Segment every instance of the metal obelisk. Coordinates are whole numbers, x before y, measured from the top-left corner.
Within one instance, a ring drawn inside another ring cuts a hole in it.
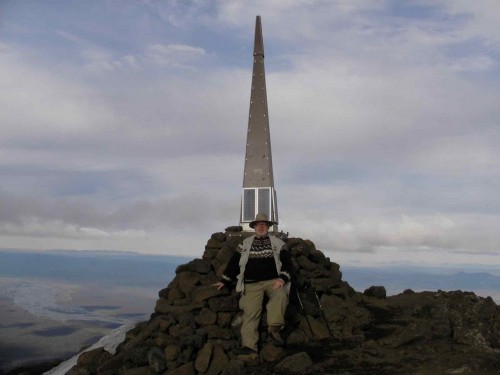
[[[269,122],[264,63],[264,48],[260,15],[256,19],[254,50],[253,55],[253,69],[248,126],[242,196],[241,207],[240,224],[245,231],[250,231],[249,222],[253,220],[257,213],[264,213],[273,221],[278,223],[278,214],[273,174]],[[277,224],[270,230],[277,231]]]

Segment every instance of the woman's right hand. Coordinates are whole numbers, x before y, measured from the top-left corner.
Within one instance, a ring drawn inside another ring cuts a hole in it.
[[[218,282],[214,284],[212,284],[212,286],[216,286],[218,290],[219,290],[225,286],[225,284],[224,283],[219,281],[220,282]]]

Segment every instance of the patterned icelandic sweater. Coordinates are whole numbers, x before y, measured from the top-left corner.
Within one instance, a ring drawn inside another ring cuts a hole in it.
[[[248,261],[245,268],[244,279],[244,283],[251,283],[279,278],[283,279],[286,282],[290,281],[292,268],[293,268],[290,254],[285,244],[280,250],[280,260],[282,264],[279,274],[278,274],[269,235],[263,238],[255,237],[250,249]],[[236,278],[240,271],[239,263],[243,248],[241,243],[229,261],[227,266],[222,276],[222,282],[228,286],[237,280]]]

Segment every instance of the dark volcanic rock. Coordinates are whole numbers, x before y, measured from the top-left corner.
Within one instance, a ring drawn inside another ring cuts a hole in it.
[[[385,287],[381,286],[372,286],[370,287],[364,291],[364,295],[382,299],[385,298],[386,298],[386,291]]]
[[[83,369],[85,369],[85,374],[91,375],[92,374],[97,374],[97,370],[99,366],[111,358],[111,354],[107,352],[101,348],[96,349],[82,353],[79,357],[77,361],[77,365],[68,371],[68,374],[81,374]]]
[[[308,370],[312,367],[313,363],[309,355],[305,352],[301,352],[290,356],[281,361],[276,367],[276,371],[280,374],[306,374]]]
[[[228,227],[225,232],[214,233],[208,241],[202,258],[177,267],[175,278],[162,290],[150,320],[139,324],[127,333],[126,338],[113,356],[100,349],[81,356],[77,365],[70,370],[69,374],[128,375],[175,374],[179,375],[206,374],[214,375],[263,374],[476,374],[488,375],[500,373],[500,309],[491,298],[481,298],[472,293],[459,291],[415,292],[408,290],[399,295],[387,297],[384,286],[372,286],[360,294],[343,281],[339,265],[330,261],[311,241],[298,238],[284,239],[292,255],[295,271],[295,279],[286,316],[286,326],[283,334],[286,344],[283,348],[270,345],[264,314],[260,330],[260,355],[237,356],[232,350],[240,346],[241,313],[238,306],[239,296],[235,291],[219,290],[212,286],[241,241],[250,234],[242,231],[240,227]]]

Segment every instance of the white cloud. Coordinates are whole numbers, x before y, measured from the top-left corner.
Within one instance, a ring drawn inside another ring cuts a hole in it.
[[[494,0],[485,0],[478,2],[473,2],[465,0],[447,0],[442,2],[452,17],[467,19],[463,24],[462,34],[466,37],[472,39],[478,39],[487,46],[493,48],[498,52],[500,45],[500,31],[497,26],[500,21],[500,4]]]
[[[42,221],[35,218],[26,219],[17,226],[10,224],[5,224],[0,226],[0,231],[1,235],[7,237],[16,236],[20,236],[40,238],[53,238],[95,240],[111,237],[117,239],[124,239],[130,237],[140,237],[144,238],[146,235],[145,231],[133,230],[106,231],[98,228],[78,226],[58,221]]]
[[[130,66],[134,68],[139,68],[138,60],[136,56],[132,55],[127,55],[123,57],[123,60]]]
[[[81,51],[81,55],[85,61],[84,68],[89,71],[93,73],[102,73],[111,72],[118,68],[122,67],[121,61],[115,60],[110,52],[99,48],[86,48]]]
[[[487,56],[476,56],[457,60],[452,64],[452,69],[456,71],[483,71],[488,70],[492,68],[496,65],[494,61],[491,57]]]
[[[439,261],[456,252],[463,254],[497,253],[500,202],[495,198],[500,182],[498,175],[498,49],[495,2],[484,8],[469,2],[425,2],[422,14],[411,3],[395,9],[392,2],[305,2],[208,2],[137,3],[119,13],[126,21],[110,17],[109,24],[86,30],[86,22],[95,18],[91,6],[76,25],[52,25],[59,40],[54,47],[42,39],[44,49],[30,40],[9,36],[0,48],[0,123],[0,173],[3,183],[2,201],[12,214],[0,216],[0,230],[7,245],[47,247],[105,248],[179,253],[187,240],[198,256],[211,233],[237,223],[251,75],[254,15],[262,15],[275,176],[283,230],[315,241],[323,249],[381,259],[399,251],[394,258],[412,261],[415,254]]]
[[[47,134],[52,131],[51,137],[59,137],[62,133],[83,132],[97,128],[113,120],[113,115],[103,106],[98,102],[92,94],[93,89],[59,77],[44,69],[29,64],[22,60],[22,57],[4,58],[0,57],[0,78],[3,83],[0,92],[0,121],[3,125],[3,140],[10,137],[18,138],[23,137],[29,138],[35,135]]]
[[[193,63],[200,58],[206,55],[205,51],[202,48],[185,45],[175,44],[167,45],[159,44],[155,44],[149,46],[145,55],[154,63],[161,66],[193,69]]]

